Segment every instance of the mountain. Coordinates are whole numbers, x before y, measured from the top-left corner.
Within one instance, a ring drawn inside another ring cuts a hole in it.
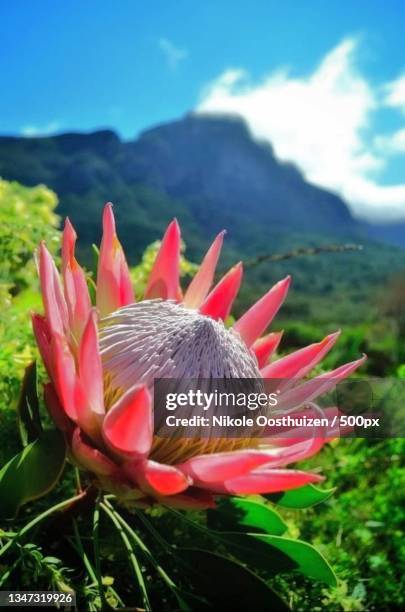
[[[62,216],[69,215],[79,232],[79,258],[89,265],[93,261],[91,244],[100,242],[101,210],[106,201],[114,201],[120,237],[131,264],[136,262],[146,246],[161,236],[168,222],[175,216],[180,220],[189,259],[197,261],[216,233],[224,228],[229,230],[220,266],[224,269],[241,259],[255,262],[255,257],[276,252],[289,252],[294,248],[350,241],[364,244],[362,251],[293,258],[286,261],[247,265],[245,281],[238,306],[249,304],[274,282],[287,273],[294,274],[294,290],[283,310],[284,316],[318,324],[328,330],[350,322],[361,323],[369,316],[388,277],[397,271],[405,270],[405,251],[369,240],[370,228],[354,219],[344,201],[336,195],[306,182],[297,168],[276,158],[270,144],[253,139],[245,123],[236,117],[188,115],[184,118],[146,131],[133,141],[122,141],[113,131],[103,130],[87,134],[69,133],[43,138],[0,137],[0,177],[30,185],[43,183],[55,190],[59,198],[58,212]]]
[[[263,231],[293,229],[309,232],[325,231],[335,233],[353,231],[355,224],[347,207],[341,199],[330,193],[306,183],[298,170],[292,165],[279,162],[275,157],[270,144],[252,139],[247,127],[240,119],[232,118],[190,115],[184,119],[151,129],[143,133],[137,141],[128,145],[130,151],[134,156],[135,164],[128,169],[128,180],[144,181],[161,191],[186,202],[194,217],[212,231],[217,230],[226,223],[237,226],[240,232],[240,222],[256,223]]]
[[[150,129],[133,142],[122,142],[114,132],[105,130],[87,134],[70,133],[46,138],[0,137],[0,176],[30,185],[44,183],[56,191],[60,199],[59,213],[70,215],[87,243],[96,241],[99,230],[98,215],[104,202],[111,199],[116,205],[118,219],[125,222],[123,240],[131,256],[138,256],[146,245],[157,237],[170,218],[176,215],[188,231],[187,239],[192,251],[201,251],[201,243],[225,227],[229,230],[230,244],[245,251],[268,249],[269,238],[279,244],[287,232],[307,237],[311,235],[346,238],[358,235],[359,227],[343,201],[336,195],[307,183],[295,166],[277,161],[269,144],[252,139],[246,125],[238,118],[189,115],[183,119]]]

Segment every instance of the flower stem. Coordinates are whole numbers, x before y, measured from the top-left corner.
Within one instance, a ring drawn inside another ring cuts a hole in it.
[[[97,585],[97,578],[96,573],[93,567],[87,554],[84,549],[77,524],[76,520],[73,518],[73,526],[76,544],[75,547],[78,553],[82,559],[88,573],[93,582],[91,586]]]
[[[101,503],[100,506],[110,519],[116,528],[120,535],[126,549],[141,591],[143,604],[146,610],[148,611],[152,610],[148,595],[141,568],[136,557],[133,547],[119,520],[116,511],[110,507],[109,501],[105,501],[105,503]]]
[[[82,560],[87,571],[92,581],[89,586],[90,588],[97,585],[97,579],[95,571],[87,554],[85,551],[77,524],[76,520],[74,518],[73,521],[74,535],[75,537],[73,542],[69,537],[69,542],[79,555]],[[123,602],[121,598],[117,592],[110,585],[109,589],[114,596],[121,607],[119,610],[123,610],[125,607]]]
[[[100,556],[99,533],[100,511],[100,494],[97,498],[93,514],[93,523],[92,532],[93,542],[93,546],[95,565],[95,572],[97,584],[102,606],[104,609],[106,604],[104,590],[102,582],[101,567]]]

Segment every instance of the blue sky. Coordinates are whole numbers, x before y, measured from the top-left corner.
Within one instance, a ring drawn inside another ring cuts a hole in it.
[[[198,1],[74,0],[63,2],[40,0],[33,2],[0,0],[0,71],[2,85],[0,99],[0,133],[32,136],[60,131],[113,127],[125,138],[132,138],[148,126],[182,116],[188,110],[238,112],[244,116],[256,136],[272,140],[278,157],[296,162],[309,180],[343,194],[358,215],[405,218],[405,12],[402,0],[343,1],[329,0]]]

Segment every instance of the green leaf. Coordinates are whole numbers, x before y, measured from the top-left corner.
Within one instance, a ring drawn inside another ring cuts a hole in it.
[[[282,493],[279,493],[264,495],[265,498],[282,507],[301,509],[316,505],[327,500],[333,495],[335,488],[323,490],[311,484],[309,484],[302,487]]]
[[[42,427],[39,412],[39,407],[37,389],[37,379],[36,362],[34,361],[26,368],[17,405],[18,423],[20,435],[23,446],[35,440],[41,435]]]
[[[49,430],[43,432],[39,438],[25,447],[22,451],[11,459],[0,471],[0,497],[1,501],[0,514],[0,519],[15,517],[20,507],[27,502],[43,496],[53,488],[61,475],[64,465],[66,453],[66,444],[63,436],[58,430]]]
[[[297,564],[297,570],[308,577],[318,581],[323,582],[330,586],[337,586],[337,580],[333,570],[329,564],[320,552],[310,544],[300,540],[296,540],[275,536],[254,534],[254,537],[277,549],[287,556]]]
[[[236,497],[232,497],[222,501],[216,510],[208,510],[207,515],[208,525],[213,529],[230,531],[257,532],[255,531],[276,535],[283,535],[286,531],[288,527],[278,513],[263,502],[250,500]]]
[[[277,536],[262,534],[222,533],[217,536],[225,541],[228,549],[237,558],[248,565],[264,571],[270,575],[289,572],[295,570],[300,572],[310,578],[324,582],[330,586],[336,586],[336,578],[332,569],[326,560],[313,546],[302,541]]]
[[[289,608],[276,592],[271,589],[263,580],[241,564],[224,556],[204,550],[188,548],[179,548],[178,550],[183,560],[189,565],[181,571],[189,573],[191,583],[202,597],[209,602],[206,609],[230,610],[272,610],[272,612],[287,612]],[[205,609],[203,605],[197,609]]]
[[[96,295],[97,293],[96,284],[92,278],[91,277],[87,277],[87,286],[89,293],[91,303],[94,305],[96,304]]]

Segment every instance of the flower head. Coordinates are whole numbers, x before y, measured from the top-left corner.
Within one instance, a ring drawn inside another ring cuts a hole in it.
[[[317,452],[336,431],[317,431],[309,440],[293,430],[286,439],[272,437],[229,439],[205,437],[190,439],[164,437],[153,409],[153,385],[155,378],[188,379],[250,379],[258,381],[274,378],[294,380],[294,384],[286,385],[281,395],[281,404],[287,409],[307,405],[357,368],[363,358],[317,378],[298,384],[332,347],[339,334],[331,334],[321,341],[275,361],[270,361],[281,339],[280,332],[263,335],[286,297],[290,282],[289,276],[276,284],[230,328],[224,326],[240,287],[243,272],[242,264],[237,264],[212,288],[224,232],[217,236],[184,294],[180,285],[180,228],[175,220],[169,225],[154,264],[143,300],[136,302],[124,253],[116,234],[112,205],[107,203],[103,216],[103,233],[98,266],[96,307],[92,306],[84,272],[75,258],[76,233],[67,219],[62,242],[62,283],[55,265],[44,244],[40,244],[38,262],[45,315],[33,315],[34,332],[50,381],[45,387],[45,400],[54,422],[65,434],[73,461],[91,473],[100,487],[113,492],[123,499],[142,506],[158,501],[180,507],[204,508],[213,505],[216,495],[267,493],[282,491],[320,480],[320,476],[285,467]]]

